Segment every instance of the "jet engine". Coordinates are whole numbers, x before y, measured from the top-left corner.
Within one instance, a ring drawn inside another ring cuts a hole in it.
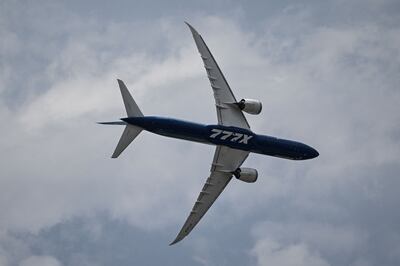
[[[241,99],[237,104],[237,105],[239,108],[247,113],[255,115],[260,114],[260,113],[262,109],[262,104],[260,101],[252,99]]]
[[[257,180],[258,174],[257,170],[252,168],[237,168],[233,173],[236,178],[242,181],[249,183],[253,183]]]

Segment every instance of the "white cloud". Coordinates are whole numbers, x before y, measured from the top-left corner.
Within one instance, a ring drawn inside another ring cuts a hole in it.
[[[353,254],[359,254],[364,249],[365,245],[369,241],[370,237],[368,233],[359,228],[341,224],[329,224],[316,218],[310,218],[305,221],[294,220],[286,221],[266,221],[259,224],[253,228],[252,233],[257,242],[270,238],[277,241],[285,246],[289,246],[293,243],[303,243],[309,250],[318,251],[319,255],[325,258],[336,258],[334,257],[349,258]]]
[[[393,195],[397,183],[387,181],[397,173],[375,176],[400,163],[399,122],[400,118],[398,80],[400,36],[398,28],[387,28],[373,21],[362,25],[315,25],[309,20],[313,14],[301,6],[267,19],[261,31],[241,28],[236,21],[215,16],[202,18],[193,23],[209,45],[237,96],[258,98],[264,102],[264,114],[248,119],[256,132],[301,140],[316,147],[321,155],[317,160],[305,162],[292,162],[254,155],[245,164],[257,168],[261,175],[257,184],[247,185],[235,180],[219,200],[228,218],[215,212],[198,226],[209,226],[212,222],[229,223],[246,220],[246,226],[256,241],[252,252],[261,266],[270,261],[285,265],[327,265],[335,254],[344,253],[356,265],[366,261],[358,258],[367,244],[371,228],[357,217],[369,217],[368,204],[379,205],[390,215],[391,208],[389,195]],[[35,233],[71,218],[90,216],[104,212],[118,220],[123,220],[138,228],[151,232],[181,225],[206,177],[212,157],[213,147],[167,139],[143,133],[118,160],[108,159],[123,129],[95,126],[94,121],[117,119],[125,114],[115,79],[120,78],[126,82],[145,114],[165,115],[208,123],[216,122],[211,91],[194,44],[186,26],[165,17],[145,25],[134,22],[117,22],[105,25],[93,18],[75,18],[61,28],[62,42],[50,42],[49,51],[39,46],[55,36],[50,22],[38,33],[51,32],[32,48],[7,30],[0,31],[0,36],[7,37],[7,42],[2,43],[0,54],[14,55],[24,49],[32,49],[46,60],[39,74],[35,72],[25,80],[30,93],[18,101],[11,97],[8,101],[16,102],[17,108],[8,102],[5,97],[0,100],[0,122],[3,126],[0,147],[2,151],[0,188],[1,229]],[[0,84],[12,84],[18,77],[15,64],[1,65]],[[202,264],[212,260],[200,254],[193,256]],[[32,80],[40,80],[45,87],[38,89]],[[24,90],[25,81],[10,90]],[[242,218],[258,216],[255,221]],[[154,47],[164,50],[157,55]],[[390,251],[396,261],[397,252]],[[7,91],[0,88],[2,97]],[[102,234],[99,227],[95,234]]]
[[[250,253],[257,258],[257,265],[262,266],[271,265],[294,266],[328,266],[329,264],[316,254],[311,253],[306,245],[301,243],[292,245],[284,246],[270,239],[264,239],[256,242],[254,247]]]

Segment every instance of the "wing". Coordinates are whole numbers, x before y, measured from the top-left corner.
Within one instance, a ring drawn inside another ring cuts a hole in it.
[[[234,171],[239,167],[240,167],[247,157],[250,152],[233,149],[223,146],[217,146],[211,168],[211,174],[207,179],[187,219],[176,238],[170,245],[172,245],[180,241],[189,234],[222,192],[231,179]]]
[[[203,39],[201,36],[190,24],[186,23],[189,27],[191,31],[197,47],[203,61],[214,95],[217,112],[218,122],[221,125],[230,126],[234,126],[242,128],[251,129],[244,115],[237,105],[236,106],[237,101],[225,78],[218,65]]]

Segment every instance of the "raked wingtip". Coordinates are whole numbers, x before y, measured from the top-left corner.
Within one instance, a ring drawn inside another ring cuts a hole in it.
[[[185,20],[185,24],[188,26],[192,33],[193,34],[199,35],[199,34],[194,27],[187,22]]]
[[[169,246],[171,246],[179,242],[184,238],[177,236],[174,241],[169,244]]]

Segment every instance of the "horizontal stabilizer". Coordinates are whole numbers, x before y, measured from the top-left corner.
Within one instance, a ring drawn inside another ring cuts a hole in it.
[[[127,125],[127,123],[123,121],[114,121],[112,122],[97,122],[98,124],[109,125]]]
[[[128,124],[125,128],[125,129],[120,139],[114,152],[112,156],[112,158],[117,158],[127,147],[138,135],[142,130],[142,128],[131,125]]]

